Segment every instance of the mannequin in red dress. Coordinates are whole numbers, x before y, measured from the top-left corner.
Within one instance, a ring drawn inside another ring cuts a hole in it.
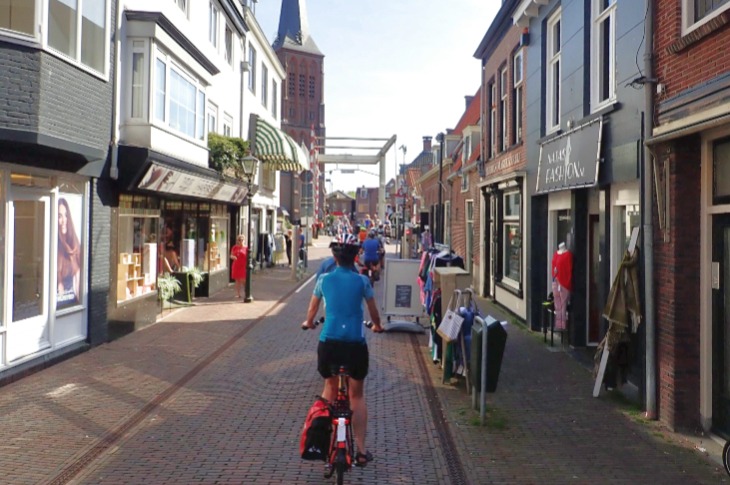
[[[572,254],[568,251],[564,242],[561,242],[552,259],[552,288],[554,300],[555,314],[555,329],[559,331],[564,331],[567,327],[567,306],[572,289]]]
[[[241,298],[241,291],[245,284],[247,273],[247,269],[248,249],[245,245],[245,238],[242,234],[237,237],[237,242],[232,248],[230,257],[232,261],[231,275],[235,281],[236,297]]]

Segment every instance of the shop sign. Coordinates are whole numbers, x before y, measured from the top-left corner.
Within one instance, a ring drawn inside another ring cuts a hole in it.
[[[138,185],[139,189],[171,194],[189,196],[205,199],[222,201],[228,203],[242,204],[246,196],[246,187],[211,179],[201,177],[158,164],[152,163]]]
[[[520,153],[514,153],[514,154],[496,161],[492,162],[486,164],[485,177],[489,177],[493,175],[509,168],[513,167],[518,164],[521,160]]]
[[[590,187],[596,185],[598,178],[598,170],[600,158],[602,123],[602,118],[597,118],[553,139],[541,145],[536,192],[544,193],[568,189]]]

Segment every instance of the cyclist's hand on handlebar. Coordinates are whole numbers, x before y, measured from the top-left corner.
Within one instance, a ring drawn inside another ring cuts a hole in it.
[[[314,322],[303,321],[301,325],[302,330],[314,329],[315,327],[315,326]]]

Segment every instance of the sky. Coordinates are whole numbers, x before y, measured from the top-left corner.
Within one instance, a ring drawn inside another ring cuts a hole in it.
[[[397,165],[411,162],[423,150],[423,135],[435,138],[438,133],[455,127],[465,110],[465,96],[473,96],[480,86],[480,61],[473,56],[501,5],[498,0],[306,0],[310,34],[324,56],[324,85],[325,125],[328,137],[398,138],[386,156],[386,182],[396,176]],[[360,187],[377,187],[379,182],[377,165],[360,165],[356,173],[344,174],[335,167],[327,164],[327,191],[337,190],[350,191]],[[276,38],[282,0],[259,0],[254,9],[257,20],[270,43]],[[375,154],[374,150],[365,151],[328,149],[327,153]],[[368,146],[382,146],[386,142],[371,142]]]

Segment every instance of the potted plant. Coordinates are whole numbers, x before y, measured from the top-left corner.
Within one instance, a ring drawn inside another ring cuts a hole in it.
[[[169,273],[165,273],[157,277],[157,282],[158,296],[161,302],[162,310],[164,310],[164,304],[170,300],[177,293],[181,291],[181,285],[179,280]]]

